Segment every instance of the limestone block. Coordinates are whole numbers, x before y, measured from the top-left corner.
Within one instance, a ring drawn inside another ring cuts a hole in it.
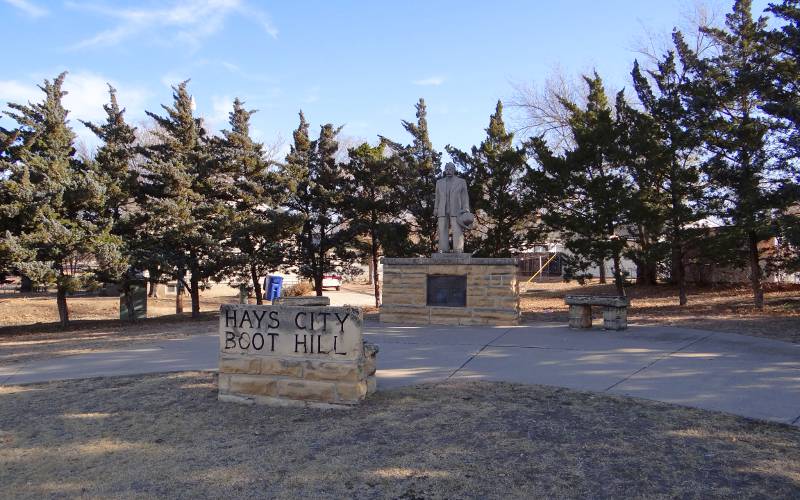
[[[228,392],[230,389],[230,383],[231,375],[222,373],[219,373],[218,378],[218,388],[220,392]]]
[[[449,325],[459,325],[460,316],[440,315],[436,313],[432,312],[430,318],[430,324]]]
[[[380,321],[384,323],[413,324],[429,324],[429,315],[420,316],[420,315],[401,312],[387,312],[381,311],[380,316]]]
[[[497,297],[492,299],[493,301],[492,307],[504,309],[517,309],[519,306],[519,298],[516,296],[510,296],[506,297]]]
[[[293,306],[330,306],[330,297],[324,297],[311,296],[309,297],[280,297],[274,301],[274,304],[288,305]]]
[[[497,309],[493,310],[488,309],[476,310],[473,311],[473,318],[485,320],[490,324],[518,324],[519,320],[519,315],[517,311],[501,310]]]
[[[616,330],[618,331],[627,329],[627,307],[605,307],[603,310],[603,321],[604,319],[603,328],[606,330]]]
[[[468,281],[467,284],[467,297],[486,297],[487,293],[486,285],[480,284],[475,284]]]
[[[429,307],[425,306],[424,303],[419,305],[413,305],[391,304],[384,303],[380,309],[381,314],[386,313],[399,313],[411,315],[428,316],[429,312]]]
[[[614,307],[627,307],[630,303],[628,297],[618,296],[606,296],[584,295],[567,295],[564,302],[568,305],[596,305]]]
[[[441,317],[462,317],[468,315],[467,308],[459,307],[444,307],[431,306],[429,309],[432,318],[435,315]]]
[[[494,307],[495,298],[484,296],[472,296],[468,295],[467,300],[467,307],[471,308],[474,307]]]
[[[300,400],[335,402],[336,400],[335,384],[331,382],[312,381],[300,380],[286,379],[277,381],[277,395],[286,398]]]
[[[592,323],[591,310],[591,306],[587,305],[570,305],[569,310],[569,328],[591,328]]]
[[[426,305],[427,301],[426,287],[415,287],[420,292],[416,303],[408,297],[409,290],[399,291],[397,287],[386,285],[384,289],[383,304],[381,308],[381,321],[415,324],[517,324],[519,320],[519,282],[517,276],[517,259],[476,258],[469,255],[437,255],[433,258],[384,258],[384,272],[392,276],[385,281],[399,282],[410,286],[420,280],[404,278],[402,273],[398,274],[397,270],[405,271],[407,276],[414,272],[421,271],[427,274],[454,275],[466,276],[467,294],[465,307],[446,308],[436,307],[420,307],[421,311],[411,311],[409,307]]]
[[[230,375],[229,386],[229,392],[239,394],[251,395],[274,396],[277,394],[277,379],[272,377],[260,375],[250,375],[236,374]]]
[[[426,298],[424,294],[424,287],[420,293],[410,293],[406,292],[402,293],[392,292],[383,294],[383,301],[391,304],[412,305],[424,305],[426,302]]]
[[[468,293],[478,294],[485,295],[483,288],[489,285],[488,280],[484,279],[483,277],[479,277],[468,275],[467,280]]]
[[[225,304],[221,307],[219,324],[220,348],[219,398],[224,401],[278,405],[324,406],[352,404],[363,398],[368,389],[366,368],[375,373],[377,347],[365,344],[362,333],[363,319],[360,309],[349,307],[270,305]],[[338,393],[335,384],[344,384]]]
[[[352,363],[341,363],[319,360],[307,360],[303,362],[303,378],[307,380],[337,380],[353,382],[359,380],[360,376],[358,366]]]
[[[485,325],[489,323],[488,319],[474,316],[470,313],[470,317],[464,317],[459,319],[459,325],[465,326],[474,325]]]
[[[367,378],[367,395],[374,394],[377,390],[377,380],[375,376],[371,376]]]
[[[219,363],[219,373],[238,374],[258,374],[260,370],[260,359],[256,358],[235,357],[233,356],[229,357],[221,356]]]
[[[319,351],[331,351],[335,345],[338,359],[347,359],[354,360],[362,356],[362,338],[363,318],[359,309],[350,307],[298,306],[262,306],[238,304],[223,304],[220,311],[220,352],[224,354],[264,355],[279,354],[284,357],[293,357],[302,358]],[[339,358],[338,353],[346,353]]]
[[[490,286],[486,287],[487,296],[494,297],[514,297],[518,295],[513,287],[506,285],[498,285],[496,286]]]
[[[265,357],[261,359],[261,364],[260,373],[265,375],[286,376],[299,378],[302,376],[303,370],[302,362],[293,360],[279,358],[277,357]]]
[[[336,384],[336,390],[339,402],[356,402],[364,398],[368,392],[368,383],[364,380],[359,382],[351,383],[341,382]]]
[[[375,375],[377,367],[377,360],[378,346],[367,342],[364,342],[364,348],[365,354],[364,371],[363,375],[370,377]]]

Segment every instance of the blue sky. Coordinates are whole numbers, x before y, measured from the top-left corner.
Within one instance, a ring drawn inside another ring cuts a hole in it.
[[[345,124],[342,135],[374,141],[379,134],[408,143],[401,119],[414,120],[414,103],[422,96],[428,104],[431,139],[439,149],[448,143],[463,149],[480,142],[497,99],[507,100],[514,96],[514,84],[539,85],[557,69],[569,77],[596,69],[612,88],[629,87],[629,71],[646,31],[665,36],[693,10],[693,0],[517,1],[351,1],[261,2],[253,0],[72,1],[0,0],[0,32],[6,43],[0,75],[0,103],[40,98],[36,84],[67,69],[67,102],[75,131],[91,143],[91,133],[75,119],[102,120],[106,81],[119,88],[119,98],[133,124],[144,119],[144,109],[160,111],[160,104],[172,101],[169,85],[190,77],[198,114],[205,116],[212,129],[224,128],[233,98],[238,96],[259,111],[252,119],[256,138],[269,143],[281,136],[288,143],[302,108],[317,133],[319,123]],[[710,5],[724,14],[729,10],[731,1],[710,1]],[[767,1],[755,1],[754,9],[760,13]]]

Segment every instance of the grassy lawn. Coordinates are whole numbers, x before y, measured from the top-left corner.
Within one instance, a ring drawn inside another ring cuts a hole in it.
[[[134,498],[148,497],[217,498],[267,497],[384,498],[686,497],[793,498],[800,496],[800,428],[753,421],[739,417],[645,401],[544,387],[496,383],[452,383],[380,392],[359,407],[349,410],[315,410],[244,406],[217,402],[215,374],[189,373],[85,380],[0,388],[0,498],[67,496]]]

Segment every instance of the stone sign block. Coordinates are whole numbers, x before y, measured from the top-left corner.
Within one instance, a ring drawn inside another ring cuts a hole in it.
[[[517,260],[513,258],[477,258],[461,253],[434,254],[431,258],[383,258],[384,282],[380,318],[383,323],[468,325],[509,325],[518,324],[520,319],[519,296],[519,283],[517,277]]]
[[[356,404],[375,390],[376,347],[365,343],[362,336],[363,321],[360,309],[349,307],[225,304],[220,309],[220,324],[219,399],[223,401],[285,405],[339,406]]]
[[[136,280],[129,283],[127,291],[123,290],[120,294],[119,304],[120,312],[120,319],[124,321],[137,320],[142,320],[147,318],[147,286],[145,280]]]

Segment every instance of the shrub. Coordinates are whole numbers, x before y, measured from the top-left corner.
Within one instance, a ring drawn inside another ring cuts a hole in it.
[[[309,282],[305,281],[302,281],[290,286],[282,289],[282,296],[289,297],[296,297],[308,295],[313,292],[313,288]]]

